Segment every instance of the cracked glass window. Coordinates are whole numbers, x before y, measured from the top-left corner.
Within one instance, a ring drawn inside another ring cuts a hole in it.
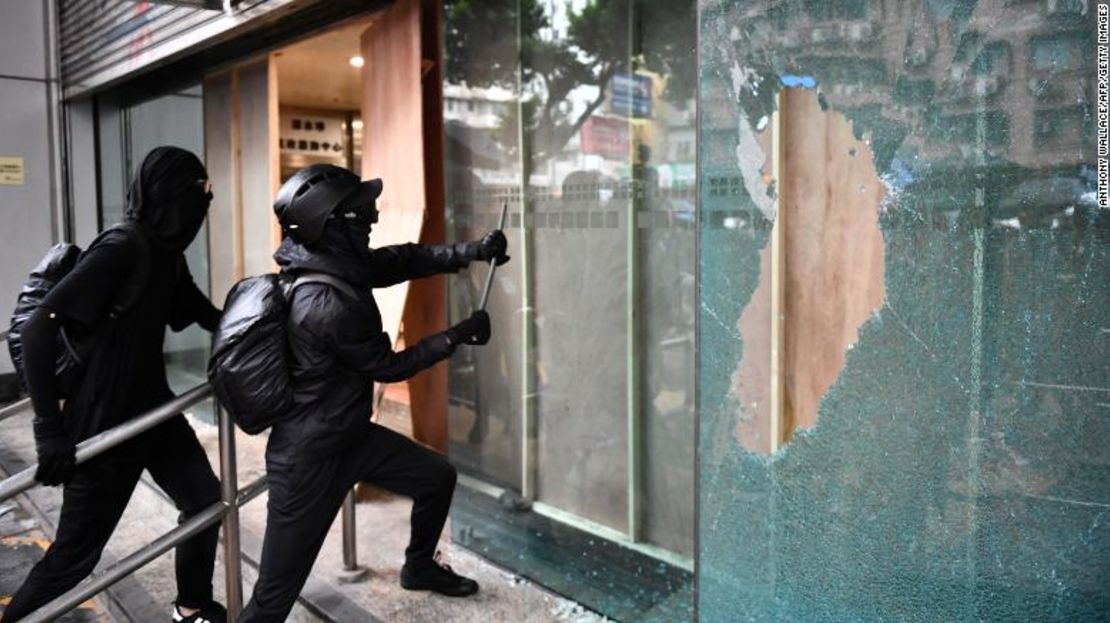
[[[698,616],[704,621],[830,621],[1103,620],[1110,608],[1106,585],[1110,556],[1110,345],[1110,216],[1094,201],[1093,74],[1093,2],[924,1],[750,2],[703,0],[699,18],[699,261]]]
[[[1110,215],[1095,202],[1094,3],[925,0],[790,0],[772,3],[706,0],[699,3],[699,426],[698,615],[701,620],[1103,620],[1109,610],[1110,556],[1110,341]]]

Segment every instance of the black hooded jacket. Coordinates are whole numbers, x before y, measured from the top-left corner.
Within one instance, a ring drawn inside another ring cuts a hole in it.
[[[293,360],[292,371],[295,405],[292,415],[273,427],[269,443],[268,460],[290,463],[297,454],[322,457],[362,440],[368,431],[372,405],[372,381],[393,382],[403,381],[449,356],[454,350],[443,333],[432,335],[399,352],[394,352],[371,291],[413,279],[455,271],[467,266],[470,260],[465,245],[432,246],[405,244],[370,250],[367,235],[353,234],[350,228],[330,220],[320,241],[307,247],[286,238],[274,256],[284,275],[291,277],[306,271],[326,273],[344,280],[358,292],[357,300],[328,285],[313,282],[298,287],[291,296],[288,329]]]
[[[36,436],[64,434],[76,443],[140,414],[172,398],[163,358],[163,343],[167,326],[179,331],[195,322],[210,330],[216,327],[220,313],[196,286],[181,253],[200,230],[211,198],[203,186],[208,177],[201,162],[191,153],[175,147],[159,147],[148,154],[134,177],[127,219],[138,223],[151,252],[141,253],[136,238],[119,230],[108,231],[86,250],[75,268],[50,291],[39,309],[28,322],[24,337],[26,376],[36,415]],[[71,334],[92,344],[79,387],[61,412],[53,380],[55,336],[60,323],[68,327]],[[133,265],[144,258],[151,264],[146,282],[135,302],[119,318],[111,318],[108,312],[118,292],[134,277]]]

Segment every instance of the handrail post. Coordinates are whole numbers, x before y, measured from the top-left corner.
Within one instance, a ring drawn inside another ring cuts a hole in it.
[[[355,583],[365,580],[369,575],[369,569],[358,565],[357,556],[357,536],[355,526],[356,520],[355,492],[353,487],[345,498],[341,509],[343,570],[338,577],[339,583]]]
[[[214,410],[218,421],[221,480],[221,499],[229,507],[222,521],[223,543],[224,548],[227,619],[229,623],[234,623],[243,608],[242,597],[241,556],[239,521],[237,471],[235,433],[235,427],[228,412],[213,398]]]

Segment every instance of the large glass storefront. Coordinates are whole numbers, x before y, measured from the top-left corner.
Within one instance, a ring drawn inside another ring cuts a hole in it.
[[[452,541],[615,620],[1104,620],[1110,604],[1104,585],[1110,574],[1110,347],[1108,341],[1110,214],[1094,200],[1094,3],[965,0],[675,0],[443,0],[443,145],[448,239],[470,240],[497,226],[504,209],[512,261],[497,271],[487,305],[495,329],[489,346],[460,349],[449,364],[449,455],[462,473],[451,516]],[[127,177],[147,148],[170,142],[204,153],[204,102],[198,87],[127,106],[97,96],[101,220],[106,226],[123,215]],[[242,69],[240,77],[210,76],[202,92],[213,102],[234,91],[278,115],[278,136],[253,132],[258,144],[291,151],[292,118],[359,124],[362,101],[295,101],[288,86],[337,98],[290,75],[291,47]],[[204,334],[185,333],[166,345],[184,389],[203,373]],[[450,277],[446,298],[453,323],[481,304],[485,268]],[[198,284],[209,287],[207,236],[201,235],[188,257]],[[259,226],[255,269],[268,270],[269,229]],[[234,281],[214,241],[212,284]],[[267,201],[250,199],[258,222],[270,227]],[[265,179],[251,197],[269,196]]]
[[[1110,214],[1096,206],[1094,188],[1094,3],[861,0],[793,0],[771,3],[710,0],[701,3],[699,34],[700,246],[698,615],[703,622],[739,620],[1104,620],[1110,610],[1110,532],[1105,528],[1110,499],[1110,354],[1106,329],[1110,304]]]
[[[448,229],[456,239],[471,239],[496,226],[504,208],[512,262],[500,269],[487,304],[495,329],[491,345],[462,352],[450,362],[450,455],[465,475],[451,525],[456,541],[609,615],[625,620],[682,620],[690,617],[694,533],[695,85],[695,8],[693,2],[542,2],[512,0],[484,3],[446,2],[444,104]],[[472,271],[450,283],[451,319],[458,320],[480,304],[485,271]]]

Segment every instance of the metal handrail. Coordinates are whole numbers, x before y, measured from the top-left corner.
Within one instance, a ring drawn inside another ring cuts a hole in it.
[[[68,612],[88,599],[149,563],[165,552],[218,522],[224,521],[236,510],[260,495],[269,487],[265,474],[237,492],[232,505],[224,501],[217,502],[114,565],[98,573],[41,607],[26,619],[27,623],[38,623],[52,620]],[[229,606],[229,620],[233,621],[242,608],[241,603],[233,611]]]
[[[0,421],[23,412],[31,406],[30,398],[24,398],[3,407],[0,407]]]
[[[222,523],[228,622],[234,623],[242,608],[241,550],[238,509],[267,490],[268,483],[265,475],[241,489],[237,488],[235,441],[235,427],[228,413],[214,401],[218,423],[221,478],[221,501],[211,506],[109,568],[97,573],[38,609],[27,619],[29,623],[54,619],[144,566],[168,550],[218,522]],[[76,463],[81,464],[173,417],[187,408],[211,397],[211,387],[205,383],[140,416],[81,442],[76,449]],[[349,496],[342,513],[344,567],[348,572],[359,569],[357,563],[354,503],[353,496]],[[37,485],[34,476],[38,465],[33,465],[0,482],[0,503]],[[23,400],[0,410],[0,420],[26,409],[30,400]],[[241,555],[227,555],[236,551]]]
[[[76,448],[76,463],[80,464],[158,425],[191,406],[208,398],[212,394],[208,384],[202,384],[189,390],[180,396],[143,415],[82,441]],[[0,503],[37,485],[34,475],[37,465],[32,466],[0,482]]]

